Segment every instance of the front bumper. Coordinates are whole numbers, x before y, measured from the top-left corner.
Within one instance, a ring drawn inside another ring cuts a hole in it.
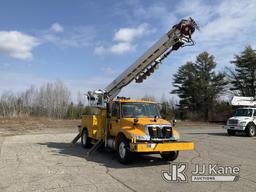
[[[193,150],[194,148],[194,143],[189,141],[176,141],[176,142],[158,143],[152,143],[148,142],[142,143],[130,143],[130,150],[133,152],[153,152],[151,153],[158,152],[163,152],[174,151],[189,150]]]
[[[225,129],[227,129],[240,131],[244,131],[246,127],[244,126],[236,126],[226,125],[222,127]]]

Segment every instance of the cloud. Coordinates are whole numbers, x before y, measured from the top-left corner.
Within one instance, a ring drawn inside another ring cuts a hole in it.
[[[107,49],[102,46],[97,46],[99,47],[95,47],[94,52],[95,54],[100,55],[105,54],[107,51]]]
[[[39,45],[39,43],[38,39],[32,36],[16,31],[0,31],[0,53],[11,57],[23,60],[31,59],[33,58],[32,49]]]
[[[144,34],[149,32],[150,31],[149,29],[149,25],[144,23],[144,24],[139,25],[137,28],[121,28],[115,33],[114,38],[115,41],[121,41],[130,42],[132,41],[137,37],[144,35]]]
[[[215,13],[218,8],[218,3],[214,4],[212,4],[209,2],[206,4],[204,1],[200,0],[194,0],[193,3],[190,2],[186,0],[183,0],[177,5],[174,14],[176,15],[180,15],[184,18],[192,17],[193,18],[202,25],[204,25],[207,23],[216,16],[216,13]]]
[[[255,39],[252,35],[256,33],[256,15],[255,13],[256,5],[255,1],[251,0],[239,1],[229,1],[225,0],[215,4],[208,4],[203,1],[197,0],[198,1],[193,1],[193,5],[199,5],[195,7],[188,6],[191,4],[189,1],[182,1],[180,5],[186,9],[182,10],[184,9],[177,10],[182,16],[186,17],[189,15],[193,16],[197,21],[200,27],[200,31],[196,31],[193,37],[197,44],[191,48],[182,50],[182,54],[181,52],[176,53],[184,58],[176,63],[185,62],[186,58],[195,58],[196,55],[203,51],[208,51],[209,53],[214,55],[218,64],[216,69],[222,70],[226,66],[230,65],[230,60],[232,60],[234,55],[242,51],[246,45],[250,45],[254,47],[256,43]]]
[[[122,54],[126,52],[128,52],[132,50],[135,50],[135,46],[128,42],[121,42],[117,43],[108,48],[106,48],[102,46],[96,47],[94,51],[95,54],[100,55],[107,54],[105,53],[118,54],[116,55]]]
[[[125,7],[123,7],[120,11],[119,9],[120,14],[125,14],[128,21],[132,23],[137,22],[144,22],[157,24],[160,29],[164,31],[170,29],[170,26],[172,26],[174,22],[178,21],[179,16],[174,13],[176,8],[175,5],[177,3],[169,5],[168,1],[165,3],[161,1],[155,1],[152,3],[145,3],[140,1],[136,1],[136,3],[128,3],[129,8]]]
[[[158,31],[167,31],[174,24],[183,18],[193,17],[197,22],[200,27],[200,31],[196,31],[193,35],[196,45],[192,47],[181,49],[173,54],[170,58],[172,60],[179,66],[190,59],[194,59],[200,52],[207,51],[215,56],[217,63],[217,70],[221,70],[230,63],[234,55],[242,51],[246,45],[250,44],[251,46],[255,47],[256,43],[254,36],[256,32],[256,16],[255,12],[256,8],[256,3],[254,0],[234,1],[223,0],[219,2],[198,0],[194,0],[193,2],[186,0],[182,0],[172,6],[169,6],[165,3],[161,2],[157,2],[150,4],[143,4],[137,1],[136,7],[132,7],[133,12],[129,15],[132,18],[129,20],[143,21],[155,23],[154,25],[163,28]],[[175,67],[172,71],[173,73],[176,69]]]
[[[44,36],[44,40],[46,40],[46,41],[54,44],[61,47],[79,47],[81,46],[79,42],[71,38],[65,38],[52,34],[45,34]]]
[[[205,41],[217,41],[223,44],[223,41],[242,40],[241,37],[249,39],[249,34],[247,37],[247,32],[253,34],[256,32],[255,28],[256,26],[255,21],[256,23],[256,13],[255,15],[256,3],[253,1],[248,1],[234,2],[230,3],[229,1],[224,1],[215,9],[215,19],[209,20],[207,24],[202,27],[201,39]]]
[[[56,33],[56,31],[51,30],[43,31],[42,36],[42,40],[47,43],[51,43],[59,47],[64,48],[79,48],[86,47],[90,45],[93,45],[93,40],[95,36],[96,33],[93,27],[87,26],[79,26],[81,27],[76,27],[70,28],[64,32],[64,30],[63,29],[62,33]]]
[[[64,30],[64,29],[59,23],[56,23],[52,24],[52,25],[50,29],[50,31],[57,33],[65,31]]]
[[[122,54],[129,51],[134,50],[134,47],[131,43],[127,42],[120,42],[112,46],[109,50],[111,53],[116,54]]]
[[[104,72],[104,74],[114,76],[112,75],[116,75],[119,71],[109,66],[105,67],[103,67],[102,66],[101,71]]]
[[[134,39],[150,33],[155,32],[155,29],[150,29],[148,24],[144,23],[134,28],[120,28],[114,35],[113,40],[118,42],[109,47],[99,46],[95,47],[94,52],[95,54],[100,55],[108,53],[113,54],[117,54],[119,55],[130,51],[135,50],[136,45],[134,44],[133,43]]]

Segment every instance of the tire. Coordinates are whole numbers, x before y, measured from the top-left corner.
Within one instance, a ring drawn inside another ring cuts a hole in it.
[[[176,160],[179,154],[179,151],[172,151],[169,153],[164,153],[160,154],[163,160],[168,161],[172,161]]]
[[[81,143],[84,148],[90,148],[92,146],[91,141],[89,137],[87,128],[84,128],[82,132],[81,139]]]
[[[117,148],[118,161],[123,164],[127,164],[132,162],[132,158],[133,154],[129,149],[129,140],[127,139],[123,136],[122,135],[118,143]]]
[[[236,131],[228,129],[227,130],[228,135],[232,135],[231,136],[235,135]]]
[[[247,136],[252,137],[256,135],[256,128],[254,124],[252,123],[251,123],[247,125],[246,132]]]

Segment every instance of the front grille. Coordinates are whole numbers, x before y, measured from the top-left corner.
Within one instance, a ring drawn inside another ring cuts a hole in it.
[[[238,124],[238,120],[236,119],[231,119],[229,120],[228,121],[228,125],[237,125]]]
[[[148,126],[148,128],[149,134],[152,139],[157,138],[161,138],[161,139],[165,138],[169,138],[172,137],[172,128],[167,126]]]

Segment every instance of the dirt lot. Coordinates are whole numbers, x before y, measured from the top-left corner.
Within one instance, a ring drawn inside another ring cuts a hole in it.
[[[182,134],[184,140],[191,140],[195,142],[196,150],[181,152],[179,158],[174,163],[184,162],[188,164],[189,168],[187,172],[189,178],[194,165],[197,164],[209,163],[223,165],[240,166],[240,179],[236,182],[191,182],[189,179],[188,183],[167,183],[161,177],[161,170],[169,170],[169,163],[162,161],[158,155],[141,155],[136,157],[133,164],[129,165],[122,165],[117,162],[115,154],[101,150],[89,159],[85,157],[86,150],[81,147],[79,143],[74,147],[70,147],[68,144],[76,134],[76,126],[80,121],[36,119],[25,119],[18,119],[0,120],[0,192],[33,191],[110,191],[187,191],[191,192],[196,191],[256,191],[256,150],[255,146],[256,138],[249,138],[241,135],[229,137],[220,125],[212,124],[203,124],[187,122],[179,124],[178,128]]]

